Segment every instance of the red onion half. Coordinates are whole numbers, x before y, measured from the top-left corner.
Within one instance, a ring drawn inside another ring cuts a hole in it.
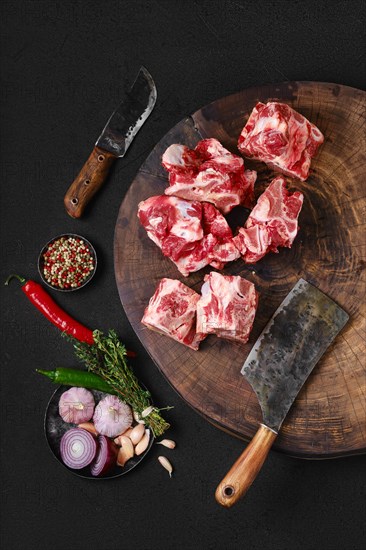
[[[97,444],[95,438],[90,433],[83,429],[79,428],[72,428],[63,435],[60,444],[60,450],[61,458],[65,465],[73,469],[81,469],[89,465],[95,458],[97,451]]]
[[[93,476],[100,477],[108,473],[109,470],[115,466],[118,452],[118,448],[114,442],[106,437],[102,435],[98,436],[99,447],[96,455],[95,460],[91,466],[91,473]]]

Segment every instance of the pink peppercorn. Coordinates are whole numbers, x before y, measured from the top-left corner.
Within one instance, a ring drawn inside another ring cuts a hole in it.
[[[95,265],[94,258],[88,246],[83,241],[72,236],[67,237],[61,237],[52,241],[42,255],[43,265],[42,269],[44,277],[48,284],[59,289],[73,289],[82,286],[85,282],[93,273],[95,269]]]

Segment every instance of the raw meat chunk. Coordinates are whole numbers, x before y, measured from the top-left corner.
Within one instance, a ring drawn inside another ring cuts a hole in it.
[[[196,171],[200,163],[198,156],[195,151],[190,149],[186,146],[181,144],[174,144],[169,147],[165,152],[162,157],[162,164],[168,172],[177,172],[182,171],[184,172],[190,169]]]
[[[239,341],[243,343],[247,343],[252,328],[258,304],[258,297],[255,289],[254,284],[239,276],[225,276],[215,272],[212,272],[205,276],[203,285],[201,291],[202,296],[197,304],[197,333],[214,333],[219,337]]]
[[[226,220],[222,214],[210,203],[202,202],[202,225],[204,234],[213,234],[217,239],[223,241],[232,238],[232,232]]]
[[[243,155],[263,161],[275,170],[290,176],[296,177],[303,181],[307,179],[309,173],[311,158],[315,156],[317,149],[324,142],[324,137],[318,128],[304,117],[285,104],[274,102],[264,104],[259,102],[253,110],[239,137],[238,148]]]
[[[265,225],[256,224],[248,228],[240,228],[238,234],[233,239],[235,245],[240,252],[243,260],[247,263],[255,263],[264,257],[269,252],[270,236],[268,229]]]
[[[182,275],[187,275],[191,272],[197,271],[205,266],[210,265],[218,269],[222,269],[227,262],[235,260],[240,257],[240,253],[234,244],[232,232],[224,216],[210,203],[202,202],[202,217],[201,222],[204,234],[203,238],[199,241],[195,243],[193,247],[187,247],[179,257],[173,259]]]
[[[168,336],[194,350],[198,350],[199,344],[205,337],[206,335],[202,333],[196,333],[196,306],[200,296],[196,292],[177,280],[163,278],[160,282],[145,311],[141,322],[147,327],[160,333]]]
[[[162,195],[151,197],[145,201],[140,202],[138,206],[138,216],[142,224],[145,228],[150,238],[162,249],[165,243],[165,255],[169,255],[171,249],[178,251],[188,243],[195,242],[203,237],[203,229],[201,225],[202,211],[202,207],[200,203],[181,200],[174,197],[169,197]]]
[[[256,179],[256,171],[244,170],[244,162],[242,158],[231,153],[223,147],[218,140],[212,138],[200,141],[194,150],[179,144],[173,144],[163,153],[162,164],[169,173],[169,180],[170,186],[164,191],[168,196],[175,196],[189,200],[210,202],[223,213],[227,213],[239,204],[249,207],[252,205],[254,184]]]
[[[222,268],[225,262],[238,258],[241,254],[233,244],[231,229],[222,215],[212,204],[195,201],[188,201],[175,197],[162,195],[152,197],[140,203],[138,209],[138,215],[141,222],[147,231],[148,235],[161,249],[163,254],[171,259],[176,265],[181,273],[186,276],[190,273],[198,270],[212,263],[215,267]]]
[[[254,263],[258,261],[269,251],[278,252],[278,247],[286,247],[290,248],[298,232],[298,218],[303,202],[303,195],[300,191],[290,194],[286,188],[286,182],[283,176],[278,176],[273,180],[265,191],[259,198],[256,205],[250,214],[247,220],[244,228],[240,228],[237,236],[233,238],[233,242],[240,252],[243,259],[246,263]]]
[[[189,248],[187,247],[184,251],[178,258],[174,259],[170,257],[178,269],[184,276],[188,276],[190,273],[195,272],[205,267],[211,263],[212,259],[212,254],[216,241],[217,240],[211,234],[203,236],[203,238],[195,243]]]

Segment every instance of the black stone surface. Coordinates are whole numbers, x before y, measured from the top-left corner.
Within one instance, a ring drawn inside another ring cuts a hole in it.
[[[291,550],[357,550],[365,547],[365,456],[327,461],[300,461],[272,452],[259,477],[242,502],[229,511],[219,508],[213,496],[217,484],[243,448],[243,443],[212,427],[183,403],[159,373],[135,337],[120,304],[114,278],[113,257],[113,234],[119,206],[139,167],[159,139],[178,121],[211,101],[250,86],[296,79],[334,82],[360,88],[365,87],[365,3],[357,0],[309,1],[196,0],[52,1],[6,1],[1,4],[1,218],[1,281],[12,271],[37,280],[37,256],[45,241],[62,232],[81,233],[94,244],[98,255],[98,270],[91,284],[72,294],[52,293],[60,305],[85,324],[105,330],[114,326],[129,347],[139,352],[132,364],[159,404],[175,406],[166,415],[173,425],[169,436],[179,443],[174,451],[154,446],[142,464],[125,477],[95,482],[78,478],[55,463],[43,434],[43,412],[55,387],[35,373],[35,369],[75,365],[72,348],[26,299],[14,281],[9,288],[1,286],[1,546],[7,550],[113,550],[134,548],[140,550],[210,549]],[[123,160],[117,163],[110,179],[82,220],[69,219],[63,208],[63,195],[81,167],[112,110],[118,103],[122,88],[130,84],[142,63],[153,74],[158,90],[157,106]],[[172,480],[156,460],[160,453],[172,460],[175,469]]]

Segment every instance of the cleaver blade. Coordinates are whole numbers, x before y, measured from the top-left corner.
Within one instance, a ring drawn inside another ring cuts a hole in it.
[[[216,498],[222,506],[229,507],[244,495],[259,471],[273,443],[290,408],[309,375],[324,353],[348,320],[349,316],[343,309],[321,291],[303,279],[300,279],[278,308],[252,348],[242,368],[241,372],[251,385],[257,396],[262,410],[263,421],[252,441],[217,488]]]
[[[141,67],[138,74],[129,91],[125,92],[120,104],[109,118],[90,155],[79,174],[69,188],[64,198],[64,203],[67,213],[74,218],[80,218],[86,206],[105,181],[112,165],[116,159],[124,156],[137,133],[149,116],[155,105],[157,97],[156,87],[152,77],[145,67]]]

